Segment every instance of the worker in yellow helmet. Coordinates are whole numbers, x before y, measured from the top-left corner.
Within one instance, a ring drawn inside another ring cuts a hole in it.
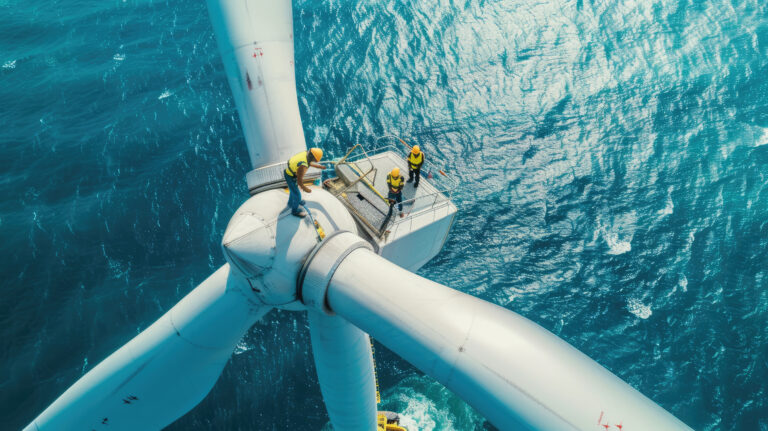
[[[402,202],[402,192],[405,182],[404,177],[400,175],[400,170],[395,166],[387,176],[386,180],[388,188],[389,211],[383,224],[385,226],[391,217],[395,203],[397,203],[401,218],[404,217]]]
[[[287,183],[290,192],[288,204],[293,215],[299,217],[306,217],[306,212],[299,210],[299,205],[304,205],[305,202],[301,199],[301,194],[300,189],[308,193],[313,191],[304,184],[304,176],[309,166],[325,170],[325,166],[318,163],[322,158],[323,154],[322,150],[318,148],[311,148],[307,151],[303,151],[292,156],[287,163],[287,167],[284,172],[284,177]]]
[[[415,176],[414,188],[418,188],[420,177],[420,170],[424,162],[424,153],[420,149],[419,145],[414,145],[407,159],[409,166],[409,176],[408,183],[414,181]]]

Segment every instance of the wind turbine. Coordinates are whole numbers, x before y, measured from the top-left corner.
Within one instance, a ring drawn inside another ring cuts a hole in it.
[[[286,206],[288,196],[282,189],[282,171],[289,156],[306,149],[295,85],[291,0],[208,0],[208,7],[240,118],[253,169],[245,176],[252,196],[234,214],[221,241],[227,262],[162,317],[83,376],[28,425],[24,430],[150,430],[163,428],[193,408],[210,391],[243,334],[272,308],[308,312],[312,345],[321,391],[335,431],[376,430],[376,397],[370,335],[460,396],[500,429],[569,430],[691,430],[686,425],[576,349],[534,323],[506,309],[433,282],[412,273],[439,251],[457,209],[449,202],[426,219],[414,219],[400,237],[369,239],[349,210],[338,198],[319,186],[304,197],[314,217],[328,234],[320,240],[312,223],[289,215]]]

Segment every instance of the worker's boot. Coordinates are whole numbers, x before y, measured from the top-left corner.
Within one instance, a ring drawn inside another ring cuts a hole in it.
[[[303,211],[299,210],[300,211],[292,211],[292,215],[296,216],[297,217],[302,218],[306,217],[307,213]]]

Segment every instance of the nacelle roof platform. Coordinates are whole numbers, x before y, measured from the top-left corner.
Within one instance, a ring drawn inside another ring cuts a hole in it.
[[[406,269],[414,270],[421,267],[439,252],[448,234],[458,208],[450,201],[450,195],[457,184],[455,179],[436,167],[427,160],[422,167],[419,187],[415,188],[413,182],[405,184],[402,192],[403,218],[395,205],[391,214],[388,196],[387,174],[397,166],[404,177],[408,177],[407,151],[391,146],[382,147],[369,154],[359,145],[355,145],[335,166],[336,177],[325,181],[323,185],[347,207],[380,255]]]

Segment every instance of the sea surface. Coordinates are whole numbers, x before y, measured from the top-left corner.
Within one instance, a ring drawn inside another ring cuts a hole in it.
[[[294,13],[297,85],[307,143],[323,145],[330,156],[340,156],[351,143],[374,143],[375,137],[393,133],[421,146],[430,158],[461,179],[454,197],[459,212],[442,253],[419,271],[421,275],[493,302],[528,317],[580,349],[697,430],[768,430],[768,3],[764,0],[327,0],[295,0]],[[231,213],[248,197],[244,177],[250,163],[204,1],[100,0],[0,0],[0,429],[20,430],[85,372],[146,327],[224,262],[219,243]],[[208,398],[168,430],[318,430],[328,424],[310,351],[306,316],[274,311],[247,333]],[[493,430],[474,409],[377,343],[376,356],[384,409],[399,410],[412,430]]]

